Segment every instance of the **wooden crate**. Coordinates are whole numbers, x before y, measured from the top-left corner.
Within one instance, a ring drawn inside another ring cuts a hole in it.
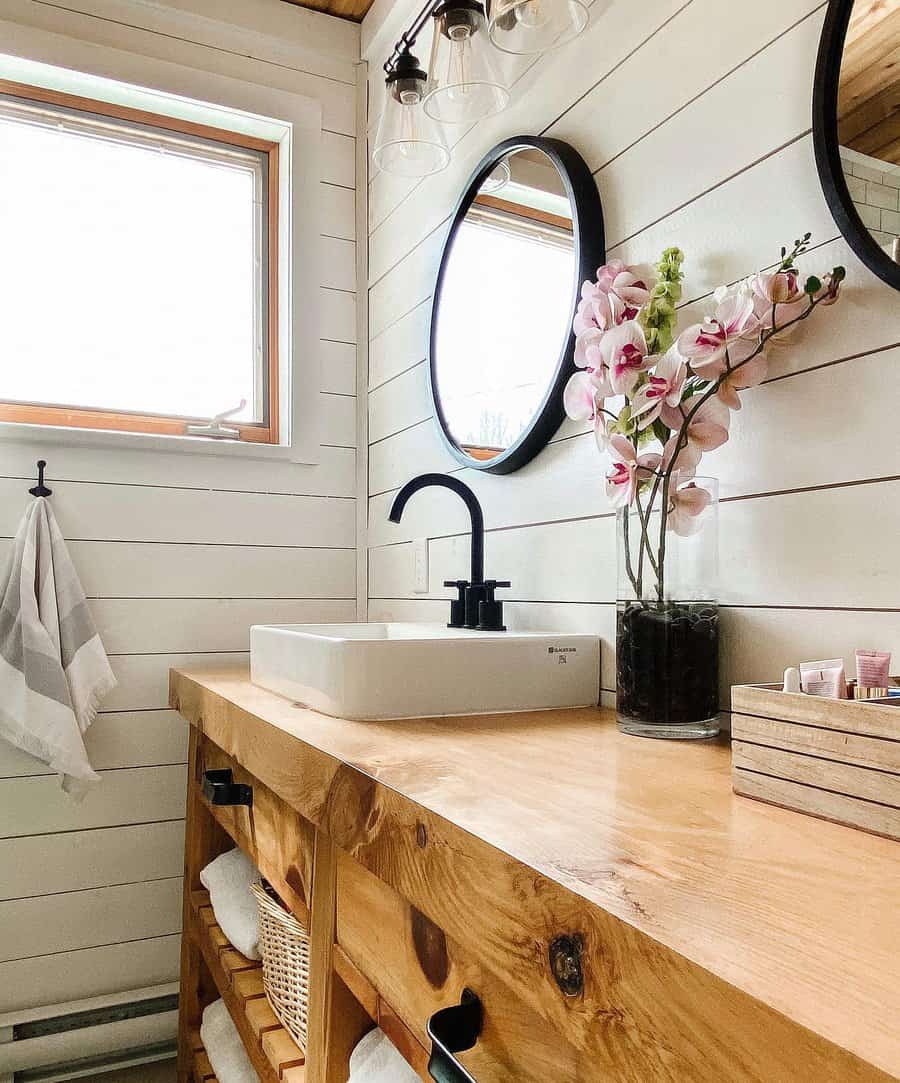
[[[874,701],[837,700],[781,691],[781,685],[743,685],[732,687],[732,737],[733,789],[739,794],[900,840],[900,698]]]

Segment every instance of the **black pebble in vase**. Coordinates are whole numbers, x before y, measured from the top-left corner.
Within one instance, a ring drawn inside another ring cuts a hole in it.
[[[719,620],[717,606],[708,602],[655,602],[620,601],[617,608],[617,716],[620,729],[629,734],[651,737],[697,738],[714,736],[718,731],[718,670]]]

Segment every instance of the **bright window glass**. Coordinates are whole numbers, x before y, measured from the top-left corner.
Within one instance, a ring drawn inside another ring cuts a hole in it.
[[[247,406],[234,418],[245,423],[267,422],[266,153],[260,151],[43,103],[0,97],[0,312],[0,401],[183,418],[207,418],[246,400]]]

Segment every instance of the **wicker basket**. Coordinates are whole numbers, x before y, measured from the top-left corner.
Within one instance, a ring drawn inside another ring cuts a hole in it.
[[[259,920],[259,945],[262,962],[264,988],[275,1014],[304,1052],[307,1044],[310,959],[310,934],[297,919],[282,906],[263,884],[257,883],[251,886],[257,904]]]

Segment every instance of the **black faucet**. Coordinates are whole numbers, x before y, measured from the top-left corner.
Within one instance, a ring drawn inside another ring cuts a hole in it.
[[[445,581],[443,586],[454,587],[458,590],[458,598],[451,601],[451,615],[447,627],[463,627],[485,631],[505,631],[502,612],[502,602],[495,599],[494,592],[497,587],[510,587],[509,581],[484,580],[484,526],[482,509],[474,492],[463,482],[452,476],[436,473],[427,473],[414,478],[401,488],[394,500],[389,515],[390,522],[399,523],[409,498],[420,489],[431,486],[448,488],[462,498],[469,511],[471,522],[471,561],[470,580]]]

